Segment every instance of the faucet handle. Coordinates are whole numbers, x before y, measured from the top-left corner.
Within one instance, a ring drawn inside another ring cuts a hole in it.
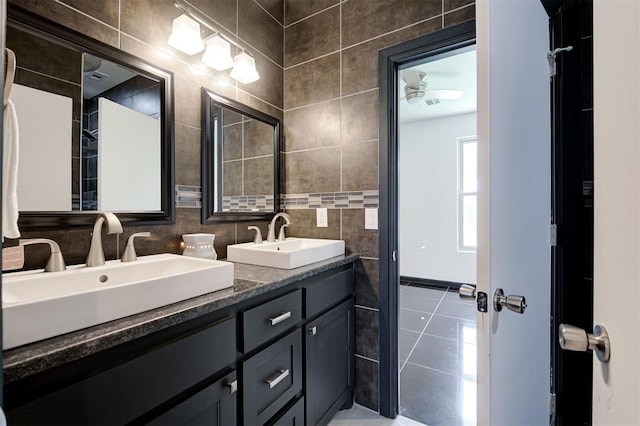
[[[135,249],[134,243],[134,239],[138,237],[145,237],[147,238],[151,236],[151,232],[139,232],[131,235],[128,239],[125,250],[120,261],[125,262],[131,262],[137,260],[137,255]]]
[[[19,245],[21,246],[37,244],[49,244],[51,252],[47,262],[44,269],[45,272],[55,272],[62,271],[66,270],[66,265],[59,246],[55,241],[49,239],[41,238],[37,238],[33,239],[19,239]]]
[[[284,241],[285,241],[286,237],[285,236],[285,228],[288,228],[290,225],[290,223],[284,223],[280,228],[277,240],[281,242]]]
[[[247,230],[255,230],[256,232],[254,239],[254,243],[257,244],[262,244],[263,242],[261,231],[259,227],[255,226],[248,226]]]

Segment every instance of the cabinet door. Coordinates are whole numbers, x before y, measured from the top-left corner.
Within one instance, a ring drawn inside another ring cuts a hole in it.
[[[305,400],[307,425],[326,425],[335,414],[343,405],[351,403],[353,399],[354,367],[354,310],[353,299],[350,299],[308,324],[305,341],[306,355],[306,391]]]
[[[237,400],[237,388],[236,371],[217,381],[166,412],[149,423],[151,425],[164,425],[169,426],[196,425],[219,426],[236,424]]]

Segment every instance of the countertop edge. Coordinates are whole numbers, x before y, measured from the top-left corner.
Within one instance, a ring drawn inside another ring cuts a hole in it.
[[[359,259],[358,255],[352,254],[332,258],[324,261],[291,270],[285,270],[234,263],[234,273],[235,283],[232,287],[102,324],[7,350],[3,351],[3,363],[4,383],[8,384],[55,367],[63,365],[116,346],[148,335],[236,304],[337,267],[355,262]],[[247,289],[233,290],[240,283],[239,287],[249,285]],[[260,281],[254,278],[257,274],[266,280]],[[267,279],[271,273],[274,279]]]

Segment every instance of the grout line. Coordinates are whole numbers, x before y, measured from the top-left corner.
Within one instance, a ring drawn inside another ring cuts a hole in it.
[[[444,0],[442,0],[441,5],[441,29],[445,27],[444,10]]]
[[[341,48],[337,50],[333,51],[301,62],[297,63],[296,64],[284,67],[284,70],[287,71],[300,66],[313,62],[317,60],[325,58],[332,55],[337,54],[341,52]]]
[[[359,255],[360,259],[371,260],[379,261],[379,258],[372,257],[360,256]]]
[[[305,149],[292,151],[282,152],[283,155],[306,152],[328,149],[339,147],[341,145],[333,145],[329,146]],[[341,190],[339,191],[333,191],[336,192],[345,192]]]
[[[266,9],[259,3],[255,0],[252,1],[259,7],[273,19],[284,29],[284,24],[282,23],[276,18]]]
[[[297,24],[303,21],[318,15],[328,10],[341,5],[344,1],[335,4],[319,11],[313,13],[299,20],[285,25],[284,27],[285,29],[292,26]]]
[[[354,307],[366,310],[377,312],[379,312],[379,309],[377,308],[373,308],[361,305],[357,305],[357,303]]]
[[[248,50],[252,50],[261,55],[269,61],[271,62],[279,68],[284,70],[284,69],[283,65],[279,64],[274,60],[266,54],[238,35],[236,35],[237,39],[238,40],[239,40],[243,43],[250,48],[246,49]]]
[[[25,71],[31,73],[43,76],[68,84],[81,87],[83,83],[76,83],[71,81],[65,80],[55,76],[43,73],[38,71],[23,67],[18,65],[17,68]]]
[[[175,120],[175,125],[179,125],[181,126],[190,128],[196,130],[200,131],[203,130],[199,127],[183,123],[176,121]]]
[[[407,356],[407,357],[400,369],[400,374],[408,361],[418,344],[424,332],[430,323],[435,313],[435,312],[442,302],[443,301],[446,294],[446,290],[440,299],[439,303],[438,304],[434,310],[434,313],[432,313],[415,343]]]
[[[309,107],[316,106],[334,101],[341,100],[341,96],[336,97],[304,105],[291,108],[285,108],[284,111],[285,113]],[[344,96],[345,97],[349,97],[366,93],[379,90],[377,86],[376,87],[364,90],[359,92],[355,92]]]
[[[407,29],[416,25],[422,24],[431,20],[439,19],[441,15],[436,15],[438,16],[433,16],[404,26],[375,36],[370,38],[353,44],[342,48],[346,50],[374,40],[394,33],[400,31]]]
[[[74,11],[99,23],[107,27],[116,31],[120,31],[118,29],[100,20],[95,17],[88,14],[80,10],[60,1],[61,0],[55,0],[56,3]]]
[[[441,373],[451,376],[456,377],[458,377],[458,374],[453,373],[441,370],[431,367],[420,364],[415,363],[413,362],[409,362],[405,361],[405,364],[410,364],[419,367],[427,369]]]
[[[355,358],[356,357],[363,359],[379,364],[379,361],[359,354],[355,354]]]
[[[283,108],[281,107],[279,107],[263,99],[258,97],[251,93],[239,88],[237,88],[237,90],[248,95],[253,97],[270,106],[277,109],[278,110],[284,112]]]

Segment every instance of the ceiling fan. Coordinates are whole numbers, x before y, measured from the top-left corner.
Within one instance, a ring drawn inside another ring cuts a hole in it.
[[[424,101],[428,105],[435,105],[441,103],[442,100],[456,100],[461,98],[464,94],[464,90],[452,89],[427,89],[427,74],[426,72],[413,69],[403,70],[403,80],[405,83],[404,91],[406,95],[400,99],[406,99],[408,104],[417,104]]]

